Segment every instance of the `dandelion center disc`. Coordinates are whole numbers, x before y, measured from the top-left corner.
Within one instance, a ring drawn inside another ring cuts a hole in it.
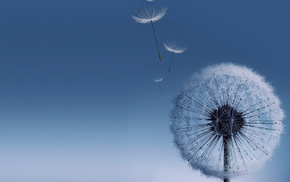
[[[242,116],[242,113],[240,113],[235,109],[227,104],[222,106],[217,109],[214,109],[210,115],[210,120],[213,122],[211,123],[212,127],[211,130],[215,131],[217,135],[221,135],[227,137],[231,137],[229,136],[235,135],[241,130],[245,122]]]

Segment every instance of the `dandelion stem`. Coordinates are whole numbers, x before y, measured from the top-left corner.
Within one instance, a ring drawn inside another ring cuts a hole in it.
[[[161,82],[159,82],[159,85],[161,93],[163,93],[163,90]]]
[[[136,14],[136,17],[138,15],[141,10],[142,7],[145,1],[146,0],[143,0],[139,9]]]
[[[225,136],[223,137],[224,151],[224,170],[227,174],[229,172],[230,164],[230,138]],[[225,178],[224,181],[225,182],[230,182],[230,179],[229,178]]]
[[[168,71],[168,75],[170,72],[172,63],[174,55],[174,52],[172,52],[171,61],[170,62],[170,66]]]
[[[161,61],[161,54],[160,53],[158,44],[156,35],[154,27],[152,20],[151,19],[151,23],[154,35],[155,41],[157,48],[160,61]]]

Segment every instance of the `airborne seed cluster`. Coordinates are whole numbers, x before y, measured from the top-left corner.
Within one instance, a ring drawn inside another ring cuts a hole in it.
[[[143,0],[139,9],[136,14],[137,15],[132,15],[132,18],[138,23],[147,24],[151,24],[152,29],[156,46],[158,55],[160,61],[162,61],[161,51],[160,50],[155,29],[154,23],[162,19],[165,15],[167,11],[167,8],[155,5],[145,6],[145,1]],[[172,42],[168,42],[163,44],[166,50],[172,53],[170,64],[168,71],[168,75],[170,73],[173,60],[174,54],[178,54],[182,53],[187,49],[179,43],[179,44],[174,41]],[[152,2],[154,0],[146,0],[146,1]]]

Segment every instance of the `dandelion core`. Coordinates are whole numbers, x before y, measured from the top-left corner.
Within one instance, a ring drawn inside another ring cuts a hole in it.
[[[211,127],[211,130],[215,132],[217,135],[221,135],[225,137],[229,137],[234,136],[240,131],[243,126],[245,122],[243,116],[242,118],[242,113],[239,112],[235,109],[227,104],[224,105],[217,108],[219,109],[214,109],[210,114],[210,119],[212,122],[210,123]]]

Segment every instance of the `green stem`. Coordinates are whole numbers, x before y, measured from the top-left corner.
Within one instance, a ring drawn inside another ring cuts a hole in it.
[[[230,138],[225,136],[223,137],[224,151],[224,169],[225,173],[228,173],[229,172],[230,164]],[[225,182],[230,182],[230,179],[229,178],[225,178],[224,181]]]

